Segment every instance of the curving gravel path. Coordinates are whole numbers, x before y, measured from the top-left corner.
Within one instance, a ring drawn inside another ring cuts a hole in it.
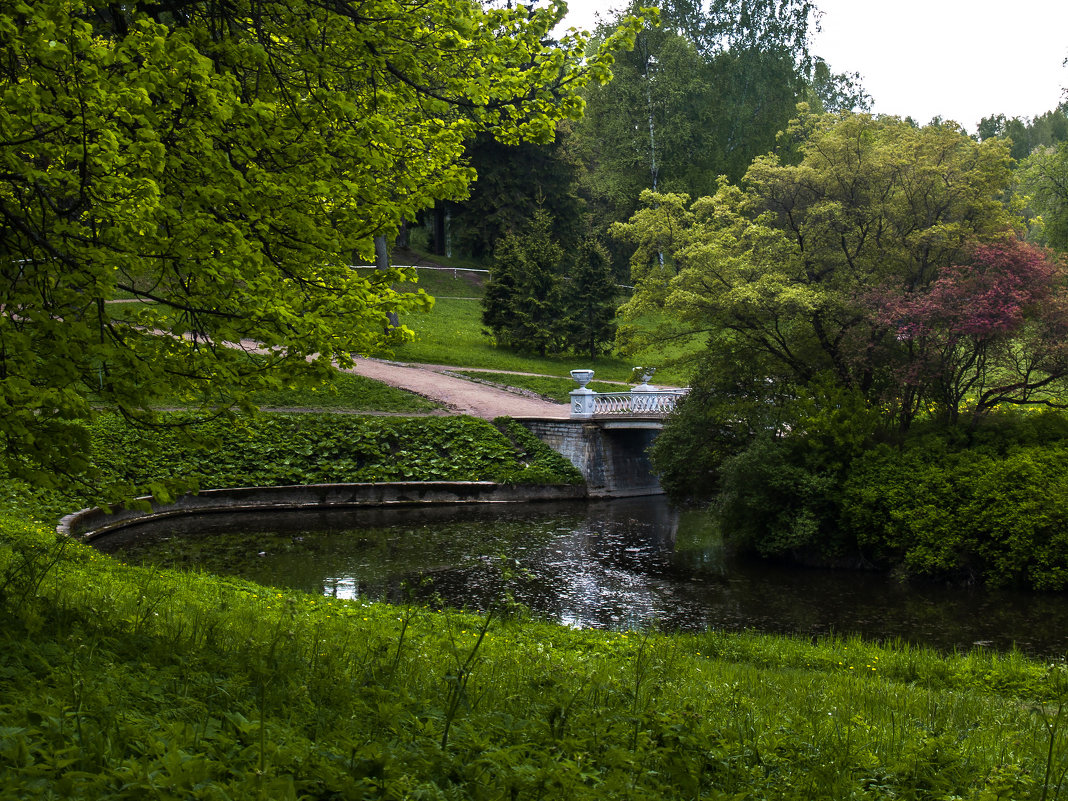
[[[569,417],[569,406],[531,398],[446,374],[448,370],[465,369],[448,366],[398,363],[360,357],[356,359],[355,367],[349,371],[421,395],[444,405],[456,413],[489,419],[504,415],[516,417],[535,417],[565,419]]]

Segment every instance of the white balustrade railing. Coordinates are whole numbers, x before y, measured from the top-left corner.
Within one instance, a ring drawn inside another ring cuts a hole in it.
[[[579,418],[638,416],[665,417],[673,411],[679,399],[688,392],[688,389],[658,389],[649,387],[625,392],[596,393],[584,388],[571,392],[571,418]]]

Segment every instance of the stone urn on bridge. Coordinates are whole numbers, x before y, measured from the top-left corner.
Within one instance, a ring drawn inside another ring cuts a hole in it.
[[[571,406],[571,417],[592,417],[595,409],[595,393],[586,386],[594,377],[594,369],[577,369],[570,371],[571,378],[580,386],[570,392]]]

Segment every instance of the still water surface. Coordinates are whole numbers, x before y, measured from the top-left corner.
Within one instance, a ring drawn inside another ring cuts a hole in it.
[[[661,497],[609,501],[521,505],[200,516],[159,522],[112,535],[94,543],[100,550],[167,566],[197,567],[266,584],[345,598],[363,597],[393,601],[438,599],[452,606],[483,609],[507,592],[539,614],[577,627],[630,628],[753,630],[807,635],[856,634],[879,640],[898,639],[948,650],[984,646],[1006,650],[1014,646],[1037,657],[1064,657],[1068,648],[1068,595],[984,591],[980,589],[905,585],[878,574],[771,565],[734,558],[702,513],[673,511]]]

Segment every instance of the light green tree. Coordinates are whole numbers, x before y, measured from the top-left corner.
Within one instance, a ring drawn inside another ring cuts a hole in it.
[[[1056,146],[1040,146],[1020,164],[1017,174],[1020,190],[1026,197],[1032,213],[1037,214],[1042,224],[1037,229],[1038,236],[1045,244],[1062,251],[1068,251],[1068,142],[1062,142]]]
[[[691,391],[651,451],[665,488],[675,496],[715,497],[725,532],[764,554],[841,556],[857,549],[856,531],[839,530],[840,492],[853,460],[878,441],[903,441],[923,420],[926,430],[967,422],[974,432],[997,407],[1063,407],[1068,378],[1068,292],[1063,263],[1020,239],[1023,227],[1017,204],[1008,197],[1013,179],[1008,141],[975,141],[955,125],[916,126],[891,117],[802,114],[787,130],[776,153],[756,160],[739,186],[723,180],[714,195],[691,202],[684,196],[647,195],[644,209],[617,230],[639,246],[633,269],[639,286],[624,311],[633,328],[655,314],[667,323],[662,337],[704,331],[706,344],[696,357]]]
[[[244,0],[223,4],[182,0],[117,4],[98,0],[0,1],[0,428],[9,469],[81,469],[78,421],[101,404],[143,420],[164,393],[185,392],[209,412],[247,405],[248,390],[277,380],[278,368],[316,370],[411,332],[388,326],[389,314],[428,306],[424,295],[399,295],[390,287],[403,277],[394,269],[361,274],[347,267],[351,254],[371,257],[374,240],[440,199],[463,197],[473,175],[462,159],[465,140],[485,129],[503,142],[548,141],[558,120],[582,115],[581,88],[610,78],[612,52],[631,43],[638,23],[627,24],[592,53],[582,33],[554,43],[548,34],[566,8],[557,0],[542,8],[485,9],[471,0],[369,0],[354,2]]]
[[[684,196],[645,196],[646,207],[615,231],[638,245],[632,268],[639,287],[622,312],[629,320],[660,310],[667,324],[660,337],[707,331],[710,346],[700,354],[705,375],[734,377],[736,370],[707,366],[723,358],[743,358],[762,367],[750,380],[776,383],[776,394],[789,395],[817,380],[826,380],[884,410],[888,419],[906,427],[930,396],[920,377],[942,344],[933,337],[908,337],[888,310],[914,306],[955,265],[966,264],[972,246],[1018,236],[1021,218],[1003,202],[1012,178],[1007,144],[993,139],[978,144],[954,126],[936,125],[918,128],[896,119],[854,115],[812,115],[804,113],[787,130],[778,153],[754,160],[741,187],[723,181],[715,195],[692,202]],[[754,385],[751,396],[767,395],[767,389]]]

